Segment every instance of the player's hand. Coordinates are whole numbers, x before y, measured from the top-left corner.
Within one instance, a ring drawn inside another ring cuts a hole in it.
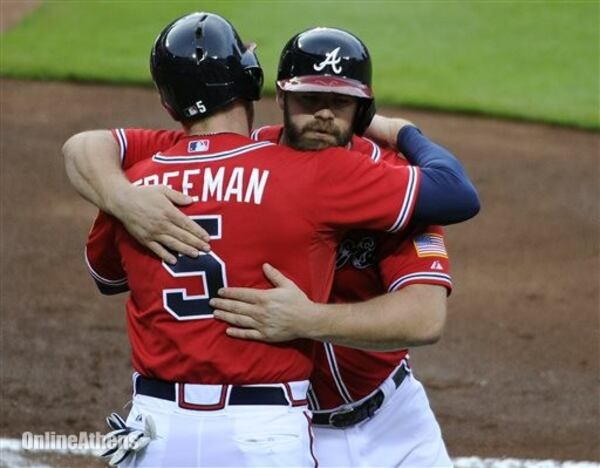
[[[185,206],[193,202],[191,197],[162,185],[140,187],[130,186],[127,190],[115,195],[111,212],[122,222],[129,233],[138,241],[167,263],[174,264],[177,259],[167,248],[179,253],[196,258],[199,250],[206,251],[210,250],[208,233],[190,218],[181,212],[175,205]]]
[[[265,275],[275,287],[271,289],[235,288],[222,288],[219,292],[220,297],[211,299],[210,304],[215,309],[214,316],[218,319],[233,325],[226,330],[227,335],[238,338],[271,342],[282,342],[304,337],[304,332],[310,325],[310,318],[314,305],[297,285],[272,266],[264,263],[263,270]]]
[[[389,118],[376,114],[373,118],[369,126],[365,132],[365,136],[372,139],[377,143],[385,147],[397,149],[397,136],[401,129],[408,125],[415,126],[411,121],[400,118]]]

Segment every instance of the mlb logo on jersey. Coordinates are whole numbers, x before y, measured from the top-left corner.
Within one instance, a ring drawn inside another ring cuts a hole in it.
[[[413,242],[418,257],[429,257],[434,256],[439,257],[448,258],[447,252],[445,246],[443,237],[441,235],[433,233],[424,233],[414,237]]]
[[[191,153],[207,152],[209,150],[209,146],[210,144],[209,140],[203,139],[205,140],[194,140],[189,142],[188,145],[188,152]]]

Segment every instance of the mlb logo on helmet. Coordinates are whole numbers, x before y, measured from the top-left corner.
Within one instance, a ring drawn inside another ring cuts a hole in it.
[[[194,140],[189,142],[188,145],[188,152],[190,153],[194,153],[205,152],[209,150],[209,140],[203,139],[205,140]]]

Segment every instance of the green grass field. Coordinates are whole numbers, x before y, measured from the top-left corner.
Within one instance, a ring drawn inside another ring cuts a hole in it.
[[[599,93],[600,1],[493,1],[419,1],[207,1],[203,2],[129,1],[52,1],[44,4],[18,26],[2,36],[0,68],[3,76],[43,79],[64,79],[138,83],[149,83],[148,56],[152,41],[165,24],[180,15],[200,9],[224,15],[234,23],[244,39],[257,42],[259,55],[266,73],[267,92],[273,90],[278,56],[286,40],[298,31],[317,25],[341,27],[355,32],[370,48],[374,64],[374,87],[379,103],[474,112],[600,129]]]

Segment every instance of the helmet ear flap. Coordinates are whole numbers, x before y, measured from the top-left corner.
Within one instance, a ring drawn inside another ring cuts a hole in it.
[[[358,107],[354,121],[354,133],[358,135],[362,135],[366,130],[370,124],[376,112],[376,107],[374,98],[369,100],[362,100]]]
[[[255,53],[256,45],[254,44],[249,45],[241,57],[242,72],[241,85],[242,97],[243,97],[249,100],[256,100],[260,99],[262,89],[264,82],[263,72]]]
[[[262,69],[257,67],[253,67],[243,70],[242,96],[247,99],[252,101],[260,99],[264,79]]]

